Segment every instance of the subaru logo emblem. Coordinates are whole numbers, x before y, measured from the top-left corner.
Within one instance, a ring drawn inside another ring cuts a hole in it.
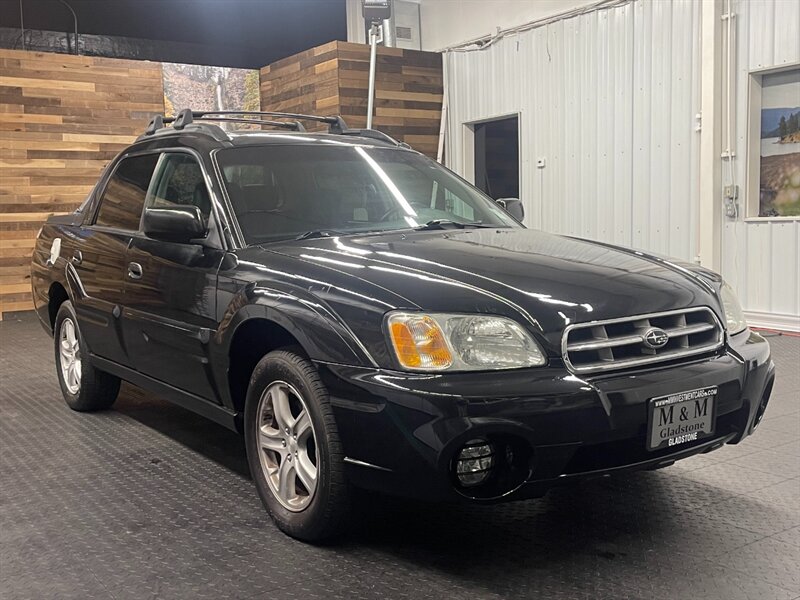
[[[643,338],[644,344],[648,347],[654,349],[660,348],[666,345],[669,340],[669,336],[663,329],[657,328],[650,328],[644,333]]]

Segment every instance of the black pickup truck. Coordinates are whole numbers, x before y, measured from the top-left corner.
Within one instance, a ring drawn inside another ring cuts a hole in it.
[[[348,129],[341,118],[269,113],[202,113],[185,110],[175,118],[156,117],[143,135],[110,164],[85,202],[73,215],[51,217],[41,230],[33,256],[32,281],[36,310],[46,330],[53,335],[58,378],[67,404],[78,411],[105,409],[113,404],[124,379],[245,435],[249,464],[259,495],[279,527],[299,539],[318,540],[339,532],[347,521],[354,490],[365,489],[425,500],[491,502],[537,497],[556,484],[628,470],[653,469],[739,441],[754,431],[764,413],[775,377],[768,342],[748,328],[735,295],[717,274],[697,266],[602,243],[525,229],[519,199],[494,201],[440,165],[377,131]],[[218,121],[245,121],[262,125],[260,130],[225,132]],[[307,132],[300,121],[328,125],[328,132]]]

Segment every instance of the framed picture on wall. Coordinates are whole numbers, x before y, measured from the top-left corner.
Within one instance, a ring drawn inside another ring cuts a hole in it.
[[[800,64],[787,68],[751,73],[748,176],[748,216],[767,218],[800,218]]]

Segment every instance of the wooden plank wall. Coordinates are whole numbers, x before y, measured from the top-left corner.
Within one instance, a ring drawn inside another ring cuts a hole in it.
[[[366,125],[369,60],[369,45],[336,41],[303,52],[279,61],[261,69],[261,109],[329,115],[341,114],[350,127],[358,128]],[[432,157],[437,155],[443,90],[441,54],[394,48],[379,47],[376,74],[376,91],[374,127],[381,130]]]
[[[374,127],[408,144],[417,150],[435,158],[437,154],[443,92],[442,65],[442,54],[394,48],[379,47],[377,60]],[[350,127],[365,127],[366,121],[369,63],[369,45],[339,42],[339,78],[340,112]]]
[[[29,272],[30,256],[38,229],[49,215],[71,212],[82,202],[96,181],[103,167],[142,131],[153,114],[164,112],[161,63],[7,50],[0,48],[0,312],[32,309]]]
[[[260,70],[261,110],[323,115],[339,115],[338,42],[334,41],[296,54],[266,66]],[[328,127],[322,124],[303,122],[308,130],[322,130]]]

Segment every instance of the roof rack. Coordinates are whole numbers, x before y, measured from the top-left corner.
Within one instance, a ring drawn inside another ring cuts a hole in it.
[[[330,117],[280,112],[254,111],[193,111],[189,109],[183,109],[174,117],[165,117],[157,114],[151,121],[145,131],[145,135],[151,135],[171,122],[174,129],[180,130],[197,120],[210,121],[222,121],[257,124],[281,127],[298,131],[306,131],[300,120],[314,121],[328,123],[330,133],[343,133],[348,127],[341,117],[337,116]],[[281,121],[253,118],[249,117],[272,117],[294,119],[294,121]]]
[[[349,129],[347,125],[341,116],[323,116],[294,113],[263,111],[193,111],[189,109],[183,109],[174,117],[166,117],[162,115],[157,115],[151,120],[142,137],[153,135],[167,124],[172,124],[172,129],[181,130],[196,121],[231,122],[265,125],[284,128],[302,132],[306,131],[300,120],[329,123],[329,133],[335,134],[366,137],[394,144],[403,147],[409,146],[380,131],[372,129]],[[269,117],[294,120],[288,121],[278,121],[270,119],[254,118],[249,117]]]
[[[165,117],[161,115],[156,115],[150,122],[143,135],[151,135],[168,124],[172,123],[174,129],[182,129],[196,120],[212,121],[217,122],[221,121],[267,125],[295,130],[296,131],[305,131],[305,129],[299,121],[277,121],[271,120],[246,118],[243,116],[226,116],[229,115],[246,115],[250,113],[241,113],[233,111],[220,111],[217,113],[210,113],[195,111],[191,111],[187,109],[182,111],[175,117]]]

